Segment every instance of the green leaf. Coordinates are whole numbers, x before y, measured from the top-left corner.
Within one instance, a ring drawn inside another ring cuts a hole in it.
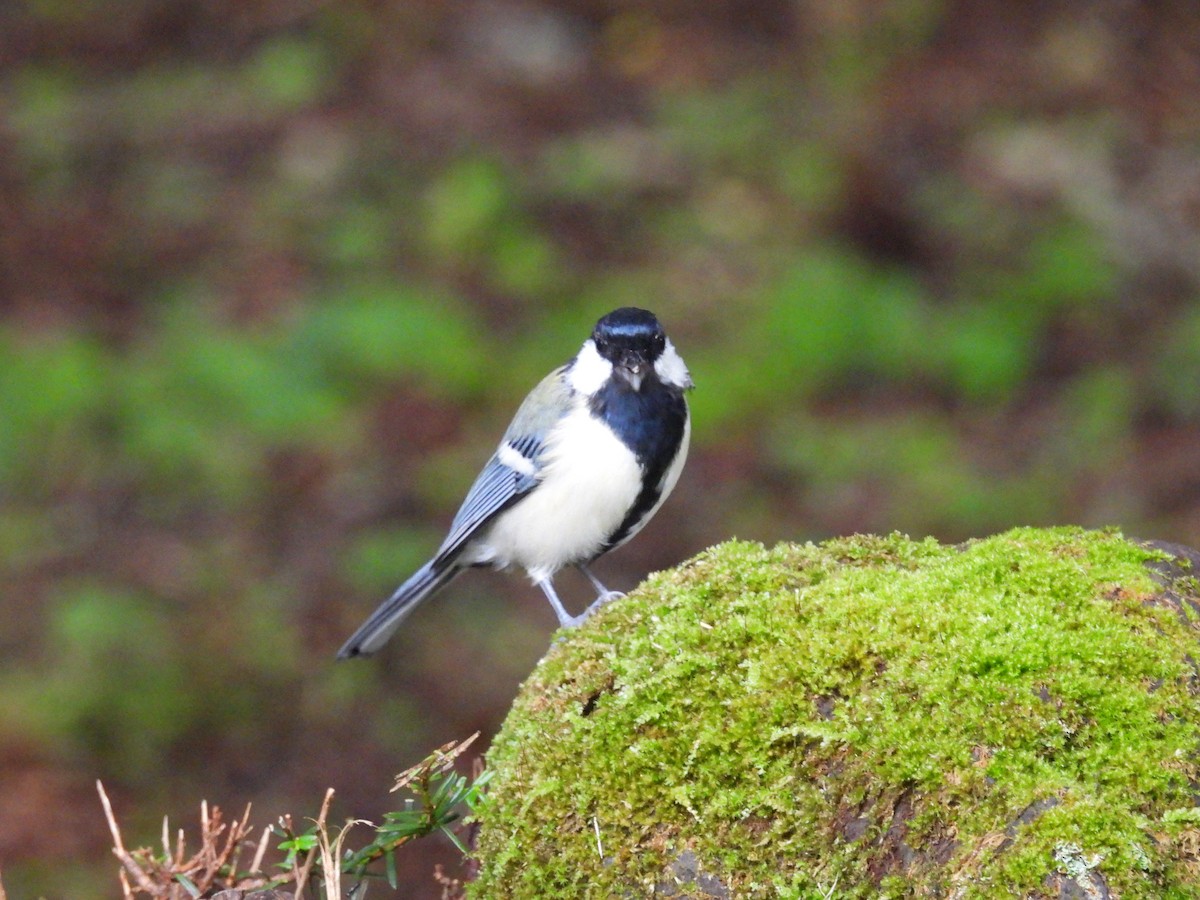
[[[397,869],[394,850],[386,853],[385,858],[386,875],[388,883],[392,889],[396,889],[398,882]]]
[[[280,843],[279,849],[287,851],[290,853],[305,853],[314,849],[318,846],[318,838],[316,834],[312,833],[306,833]]]
[[[463,843],[459,837],[451,830],[447,827],[443,826],[441,830],[451,841],[462,854],[469,855],[470,851]]]

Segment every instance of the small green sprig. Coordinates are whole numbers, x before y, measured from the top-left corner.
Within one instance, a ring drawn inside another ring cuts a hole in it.
[[[479,737],[477,733],[463,741],[449,743],[434,751],[426,759],[397,776],[392,792],[406,790],[414,796],[405,800],[403,809],[387,813],[382,824],[375,827],[376,838],[365,847],[347,855],[341,866],[342,872],[363,878],[368,866],[377,859],[384,858],[388,883],[394,888],[396,884],[395,850],[409,842],[437,831],[444,833],[464,855],[469,854],[468,848],[450,826],[462,817],[461,809],[473,811],[482,803],[483,790],[492,775],[488,770],[470,777],[454,772],[454,761]]]

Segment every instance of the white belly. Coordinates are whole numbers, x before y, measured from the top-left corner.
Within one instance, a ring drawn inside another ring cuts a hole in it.
[[[592,558],[624,519],[640,491],[641,471],[634,454],[603,425],[592,418],[583,406],[572,412],[559,424],[544,457],[542,482],[526,497],[496,519],[474,543],[473,558],[499,566],[521,565],[535,581],[548,578],[561,567]]]

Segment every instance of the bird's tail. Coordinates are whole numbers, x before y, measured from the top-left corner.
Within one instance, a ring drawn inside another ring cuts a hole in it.
[[[409,614],[422,602],[431,596],[451,580],[461,571],[460,567],[452,564],[436,570],[431,561],[423,566],[398,588],[389,599],[382,603],[345,643],[336,655],[339,660],[372,655],[379,650]]]

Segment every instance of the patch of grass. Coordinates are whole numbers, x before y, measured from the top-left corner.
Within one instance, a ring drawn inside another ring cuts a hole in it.
[[[397,777],[393,791],[404,790],[412,795],[399,810],[388,814],[378,827],[362,820],[350,820],[339,829],[329,823],[328,816],[334,790],[327,790],[317,818],[305,829],[288,814],[264,829],[256,842],[248,806],[241,818],[226,822],[219,808],[201,804],[199,848],[189,851],[182,829],[174,839],[164,819],[161,851],[149,848],[127,849],[109,798],[101,783],[96,783],[113,840],[113,851],[121,864],[119,876],[125,898],[145,897],[173,900],[210,895],[210,891],[270,891],[282,887],[302,898],[310,885],[318,897],[337,898],[359,895],[367,878],[384,877],[394,890],[397,884],[395,853],[402,846],[434,832],[442,832],[465,854],[467,848],[450,826],[460,818],[463,809],[476,807],[489,775],[477,771],[472,778],[454,772],[454,764],[478,736],[478,732],[469,739],[448,743]],[[360,824],[375,829],[372,840],[357,849],[348,848],[349,831]],[[455,884],[443,878],[448,889]],[[270,896],[293,896],[281,892]]]

